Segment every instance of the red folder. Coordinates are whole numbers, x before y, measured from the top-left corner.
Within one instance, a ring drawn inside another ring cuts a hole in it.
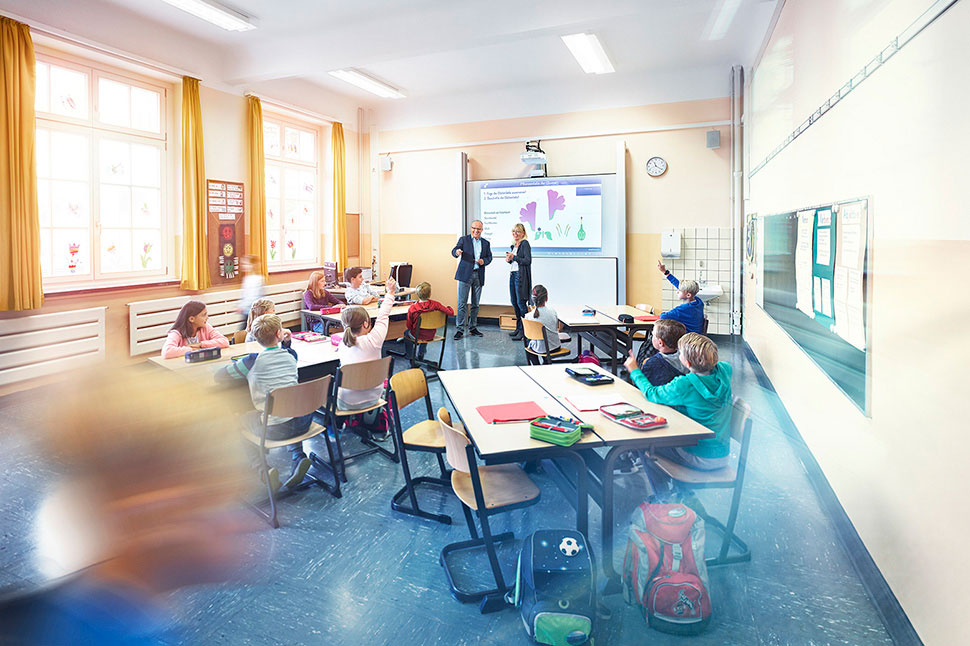
[[[539,405],[532,401],[514,403],[480,406],[476,409],[487,423],[494,423],[528,421],[544,416],[546,413]]]
[[[634,317],[635,320],[648,322],[652,321],[656,321],[660,319],[660,315],[644,315],[642,316],[638,316]]]

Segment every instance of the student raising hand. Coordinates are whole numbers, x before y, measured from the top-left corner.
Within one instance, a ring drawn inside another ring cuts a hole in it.
[[[629,372],[639,368],[636,358],[631,350],[629,355],[623,365],[627,370]]]
[[[666,274],[667,271],[665,266],[662,262],[662,261],[658,260],[657,267],[660,272]]]
[[[385,285],[386,293],[391,294],[395,294],[397,289],[397,281],[392,277],[390,277],[386,280]]]

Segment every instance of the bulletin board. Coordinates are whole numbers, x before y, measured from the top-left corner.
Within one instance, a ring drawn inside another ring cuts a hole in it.
[[[207,208],[208,260],[211,284],[216,285],[234,282],[239,272],[239,257],[244,254],[244,185],[240,182],[207,179]]]
[[[756,231],[761,288],[759,305],[849,398],[868,416],[870,410],[871,366],[869,303],[871,293],[869,264],[872,221],[868,197],[816,206],[759,218],[760,224]]]

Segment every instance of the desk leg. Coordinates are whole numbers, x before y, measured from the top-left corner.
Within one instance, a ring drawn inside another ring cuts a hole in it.
[[[603,463],[602,483],[603,487],[602,506],[601,510],[602,527],[601,531],[602,539],[602,563],[604,578],[604,582],[601,592],[602,596],[622,592],[620,573],[615,572],[613,558],[614,537],[613,532],[614,525],[613,512],[613,475],[614,465],[619,455],[625,451],[619,447],[612,447],[608,453]]]
[[[617,332],[614,328],[611,335],[612,339],[611,353],[612,365],[612,372],[615,376],[617,373]]]
[[[576,451],[565,451],[557,457],[562,457],[572,462],[577,473],[576,484],[576,529],[588,538],[588,496],[587,471],[585,462],[582,456]]]

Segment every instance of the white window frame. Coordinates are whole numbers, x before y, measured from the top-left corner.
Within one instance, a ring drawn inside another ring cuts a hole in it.
[[[315,194],[314,204],[316,211],[314,222],[313,242],[314,256],[309,259],[284,260],[271,260],[267,252],[267,270],[271,273],[317,268],[322,264],[323,253],[321,247],[321,240],[323,228],[324,209],[321,176],[323,164],[323,128],[318,124],[301,120],[266,109],[263,114],[263,126],[268,121],[279,124],[281,140],[281,154],[277,156],[270,156],[264,139],[264,173],[267,164],[279,165],[283,169],[282,178],[287,167],[302,170],[314,170]],[[310,163],[286,157],[282,147],[285,140],[285,126],[314,133],[314,163]],[[280,188],[280,204],[285,203],[284,188]],[[267,219],[266,240],[269,245],[270,236]],[[283,257],[283,237],[280,236],[280,252]],[[285,214],[281,209],[280,218],[284,218]]]
[[[169,177],[173,164],[169,143],[170,139],[169,124],[174,123],[173,86],[157,79],[144,78],[127,71],[114,69],[97,62],[38,47],[35,53],[36,61],[85,73],[88,77],[88,118],[82,119],[46,112],[36,112],[36,128],[84,135],[88,137],[89,155],[89,222],[90,272],[81,276],[45,276],[43,280],[44,292],[50,293],[158,283],[176,280],[175,250],[175,188]],[[101,259],[100,176],[99,150],[102,139],[107,139],[156,146],[160,149],[160,182],[161,246],[160,252],[161,268],[153,271],[103,272]],[[98,120],[100,115],[98,89],[100,77],[160,93],[159,133],[102,123]]]

